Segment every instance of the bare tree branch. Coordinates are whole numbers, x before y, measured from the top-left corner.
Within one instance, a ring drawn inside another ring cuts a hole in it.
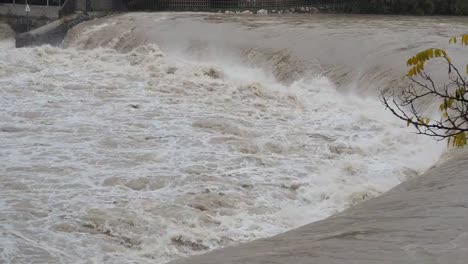
[[[438,140],[453,139],[453,144],[457,146],[462,146],[466,144],[466,138],[468,134],[468,87],[466,79],[447,57],[444,57],[448,66],[449,74],[448,82],[443,84],[438,87],[430,75],[423,70],[419,72],[417,76],[408,76],[411,84],[398,95],[393,93],[389,96],[382,95],[382,102],[384,106],[392,112],[395,116],[416,128],[418,134],[434,137]],[[442,115],[439,119],[434,118],[424,117],[418,109],[425,103],[435,99],[441,101],[440,110]]]

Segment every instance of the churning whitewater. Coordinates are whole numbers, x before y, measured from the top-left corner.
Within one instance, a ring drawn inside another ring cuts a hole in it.
[[[17,49],[7,45],[0,46],[0,162],[0,263],[163,263],[173,259],[276,234],[329,216],[363,200],[373,197],[428,168],[439,156],[443,147],[426,138],[417,136],[387,112],[376,97],[364,98],[339,92],[331,81],[312,72],[286,85],[265,69],[239,63],[199,62],[180,55],[167,54],[154,43],[146,43],[120,53],[111,46],[83,49],[75,47],[61,48],[47,46]],[[102,22],[100,30],[105,31],[106,23]]]

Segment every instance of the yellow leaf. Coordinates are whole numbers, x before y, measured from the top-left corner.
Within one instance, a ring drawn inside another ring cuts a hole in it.
[[[407,122],[407,126],[409,126],[411,124],[413,117],[412,117],[408,119]]]
[[[453,146],[460,147],[462,147],[466,145],[467,143],[467,139],[466,132],[463,131],[453,137]]]

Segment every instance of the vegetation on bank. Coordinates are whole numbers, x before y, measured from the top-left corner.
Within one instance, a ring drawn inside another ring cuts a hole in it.
[[[367,13],[390,14],[404,14],[427,15],[468,15],[468,0],[355,0],[345,5],[345,11],[353,13]]]
[[[447,139],[449,144],[458,147],[463,147],[468,144],[468,64],[462,69],[457,68],[446,51],[438,48],[429,48],[408,59],[407,64],[409,70],[406,76],[412,83],[400,94],[393,94],[389,97],[383,96],[383,103],[394,115],[406,122],[408,126],[413,125],[416,129],[418,134],[430,136],[440,140]],[[439,59],[443,61],[447,67],[448,77],[444,82],[439,82],[433,79],[425,70],[426,64],[435,59]],[[440,118],[430,118],[423,115],[418,106],[422,105],[426,102],[435,100],[439,102]],[[450,39],[449,43],[454,44],[461,43],[461,45],[468,46],[468,35],[464,35],[460,37],[454,37]]]

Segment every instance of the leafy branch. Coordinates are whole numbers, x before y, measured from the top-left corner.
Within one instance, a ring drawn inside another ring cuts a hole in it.
[[[382,101],[385,107],[391,111],[397,117],[406,122],[408,126],[414,126],[419,134],[433,137],[439,140],[447,139],[449,144],[458,147],[462,147],[467,145],[468,128],[468,87],[466,75],[468,74],[468,64],[466,70],[463,74],[454,64],[446,51],[438,48],[430,48],[418,53],[407,61],[407,65],[409,69],[406,76],[412,83],[398,95],[394,93],[389,96],[382,95]],[[447,65],[448,71],[448,79],[443,85],[436,85],[434,80],[425,70],[426,63],[434,59],[440,59]],[[424,116],[418,110],[417,106],[422,104],[429,99],[440,101],[439,109],[441,113],[441,117],[437,119],[433,119]],[[454,37],[449,40],[450,45],[460,43],[465,46],[468,46],[468,34],[460,37]]]

